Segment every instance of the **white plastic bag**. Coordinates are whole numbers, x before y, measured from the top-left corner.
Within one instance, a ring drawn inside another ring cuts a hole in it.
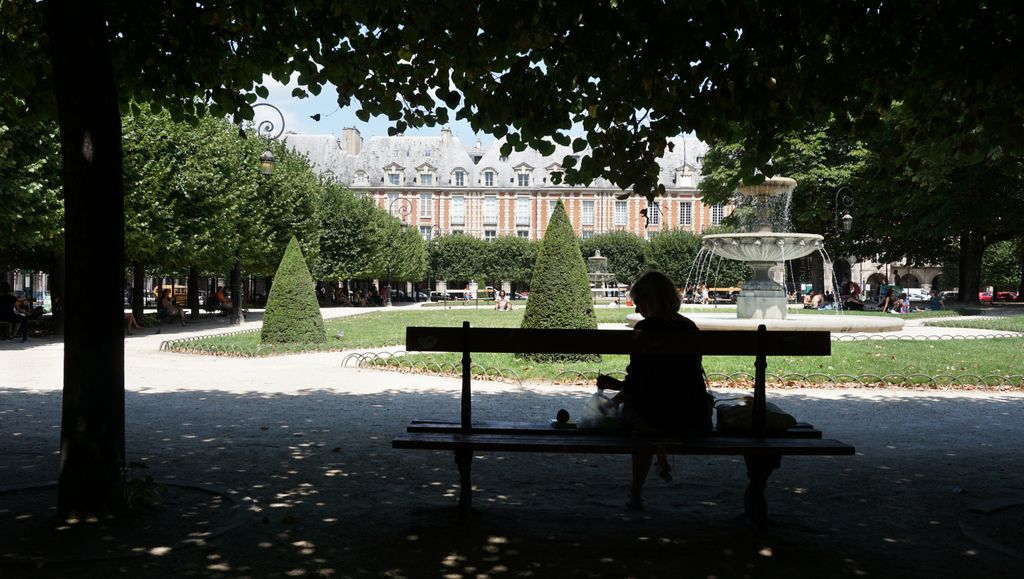
[[[606,395],[603,390],[599,390],[589,398],[585,404],[578,421],[579,428],[588,429],[600,429],[619,428],[621,424],[621,412],[618,404]]]

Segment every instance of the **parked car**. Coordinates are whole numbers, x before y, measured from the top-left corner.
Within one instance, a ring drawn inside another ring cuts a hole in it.
[[[987,303],[991,304],[993,299],[993,292],[979,292],[978,298],[981,303]]]
[[[1000,301],[1004,302],[1009,301],[1016,301],[1018,297],[1018,293],[1011,291],[997,291],[993,292],[992,301]]]
[[[906,288],[906,292],[911,302],[918,301],[916,302],[928,301],[929,297],[929,292],[921,288]]]

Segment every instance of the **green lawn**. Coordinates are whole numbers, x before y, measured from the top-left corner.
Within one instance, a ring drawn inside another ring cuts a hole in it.
[[[831,357],[786,357],[769,359],[768,373],[787,380],[819,382],[840,381],[907,383],[1000,383],[999,377],[1011,376],[1005,382],[1020,386],[1023,368],[1012,363],[1024,342],[1024,338],[1001,338],[984,340],[882,341],[833,342]],[[458,308],[404,309],[360,315],[326,321],[329,343],[323,346],[261,347],[257,332],[233,334],[180,343],[180,350],[233,355],[265,355],[298,351],[370,349],[403,343],[405,326],[437,326],[458,327],[466,320],[475,326],[498,327],[518,327],[523,316],[523,308],[508,312],[498,312],[491,309]],[[628,362],[627,356],[604,356],[602,363],[536,364],[506,354],[476,354],[473,358],[479,372],[499,373],[530,381],[572,381],[598,373],[622,372]],[[726,379],[745,380],[753,370],[753,359],[744,357],[707,357],[704,365],[713,381]],[[458,366],[461,354],[417,354],[394,359],[393,363],[410,365],[429,371],[454,371]],[[991,327],[1024,332],[1024,318],[1004,320],[969,320],[970,327]],[[631,308],[596,308],[600,323],[623,323]],[[944,312],[923,312],[921,317],[930,317]],[[940,325],[965,324],[961,322],[933,322]],[[340,331],[345,332],[342,339],[333,338]]]
[[[972,328],[1018,332],[1024,333],[1024,316],[1017,316],[994,319],[958,320],[928,322],[927,326]]]

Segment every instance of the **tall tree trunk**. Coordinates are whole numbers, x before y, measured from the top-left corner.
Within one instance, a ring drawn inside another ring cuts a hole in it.
[[[132,263],[133,269],[132,311],[136,320],[141,322],[144,316],[145,298],[145,270],[144,266],[141,262],[135,261]]]
[[[46,1],[46,26],[51,46],[60,131],[65,197],[65,242],[67,277],[75,283],[66,284],[63,406],[60,442],[58,514],[63,517],[109,516],[119,512],[123,501],[122,469],[124,464],[124,387],[123,288],[124,206],[122,171],[121,128],[115,79],[106,44],[105,23],[100,3],[94,0]]]
[[[199,295],[199,271],[197,266],[193,264],[190,266],[188,278],[187,299],[188,305],[192,310],[190,319],[195,320],[199,319],[200,314]]]
[[[65,270],[66,266],[64,253],[52,252],[51,257],[52,265],[50,279],[51,303],[51,309],[55,326],[55,333],[62,337],[64,330],[64,313],[65,289]]]
[[[959,273],[959,298],[962,303],[978,304],[981,278],[983,253],[987,245],[985,235],[972,230],[966,230],[961,233],[960,238]]]
[[[233,309],[230,320],[231,325],[238,325],[243,322],[242,309],[242,287],[240,267],[240,251],[236,247],[235,254],[235,263],[230,275],[231,291],[233,303]]]
[[[1017,253],[1019,261],[1019,277],[1017,290],[1018,300],[1024,300],[1024,239],[1018,238],[1017,242]]]

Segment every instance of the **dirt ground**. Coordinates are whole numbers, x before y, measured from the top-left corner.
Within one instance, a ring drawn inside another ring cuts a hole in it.
[[[1024,392],[869,389],[794,389],[769,392],[769,399],[832,437],[857,446],[856,457],[787,457],[768,483],[770,526],[757,531],[740,517],[745,478],[742,459],[731,457],[674,457],[675,481],[649,480],[645,513],[624,507],[629,476],[628,456],[484,454],[474,460],[475,514],[464,522],[456,514],[457,474],[451,453],[393,450],[389,442],[413,418],[457,419],[458,380],[339,367],[343,355],[317,354],[250,360],[190,356],[158,352],[159,335],[130,342],[126,355],[127,447],[135,478],[153,477],[164,506],[140,509],[124,519],[61,525],[54,514],[61,400],[59,344],[36,340],[30,349],[0,348],[0,362],[9,370],[0,385],[0,577],[32,577],[1022,577],[1024,571]],[[480,419],[548,419],[561,407],[577,413],[590,391],[581,387],[478,383],[473,416]]]

